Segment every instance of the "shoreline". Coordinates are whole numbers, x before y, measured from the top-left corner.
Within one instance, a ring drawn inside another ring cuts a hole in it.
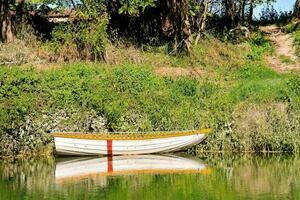
[[[186,157],[194,156],[198,157],[211,155],[209,156],[226,156],[230,155],[241,156],[268,156],[272,155],[289,156],[295,156],[299,155],[300,152],[277,151],[262,151],[258,152],[252,151],[202,151],[194,152],[196,151],[188,151],[194,148],[197,148],[198,145],[188,149],[181,151],[168,153],[167,155],[171,155],[188,156]],[[48,145],[45,149],[40,152],[30,153],[22,153],[17,155],[1,156],[0,157],[1,160],[4,161],[15,160],[30,159],[51,158],[49,159],[66,158],[72,158],[93,157],[108,157],[105,155],[100,155],[78,156],[59,156],[55,154],[55,149],[54,145]],[[157,153],[159,154],[141,154],[144,155],[164,155],[166,154]],[[117,157],[121,155],[111,155]]]

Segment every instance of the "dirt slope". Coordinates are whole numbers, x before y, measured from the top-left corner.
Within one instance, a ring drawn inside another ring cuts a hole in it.
[[[261,30],[262,31],[268,35],[269,39],[273,42],[275,50],[275,54],[270,56],[266,58],[271,67],[277,71],[281,72],[296,71],[300,70],[300,59],[296,56],[296,51],[293,44],[294,42],[293,36],[290,34],[282,32],[279,27],[278,27],[274,25],[269,25],[271,26],[265,26],[260,28]]]

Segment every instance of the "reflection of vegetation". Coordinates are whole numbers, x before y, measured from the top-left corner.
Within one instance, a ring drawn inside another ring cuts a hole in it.
[[[1,198],[8,200],[18,199],[23,198],[26,193],[33,193],[34,197],[37,197],[48,190],[53,182],[54,163],[54,159],[48,158],[50,159],[32,159],[12,161],[8,161],[8,160],[0,162],[0,194]]]
[[[295,184],[299,184],[300,178],[300,173],[299,166],[300,162],[299,159],[293,158],[288,159],[283,157],[272,156],[272,157],[257,158],[253,158],[244,163],[235,169],[234,170],[231,179],[235,188],[239,191],[244,193],[248,193],[253,195],[258,194],[271,194],[286,197],[291,193],[291,186]]]
[[[264,199],[297,199],[300,194],[300,160],[296,157],[290,157],[282,155],[263,156],[239,155],[204,155],[203,158],[213,169],[211,174],[204,175],[198,174],[172,175],[134,175],[126,176],[106,177],[94,180],[84,180],[76,184],[71,182],[61,185],[52,185],[54,180],[53,165],[53,161],[36,161],[28,162],[4,163],[0,164],[1,179],[0,180],[0,196],[6,199],[17,199],[21,194],[24,199],[48,199],[52,200],[67,199],[99,199],[103,198],[108,199],[158,199],[158,198],[171,199],[245,199],[263,196]]]

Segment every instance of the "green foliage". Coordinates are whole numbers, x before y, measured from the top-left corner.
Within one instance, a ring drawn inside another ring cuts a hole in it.
[[[292,32],[296,31],[299,25],[298,23],[295,23],[291,22],[293,23],[288,23],[288,24],[282,27],[282,30],[288,33],[292,33]]]
[[[285,80],[277,74],[262,67],[255,69],[249,67],[237,71],[234,78],[240,83],[228,88],[211,80],[201,80],[190,77],[172,78],[155,76],[149,67],[145,66],[124,65],[110,69],[103,66],[91,65],[78,63],[60,68],[39,72],[31,70],[14,69],[4,68],[1,72],[1,96],[0,104],[2,108],[0,114],[1,127],[0,132],[6,138],[7,134],[12,135],[15,141],[20,136],[18,130],[28,130],[25,127],[31,124],[30,132],[25,138],[34,136],[42,139],[36,145],[44,144],[48,140],[44,133],[49,130],[93,131],[98,130],[90,126],[83,125],[76,127],[72,126],[81,118],[88,119],[85,113],[93,111],[93,115],[87,114],[95,119],[99,117],[104,120],[103,129],[115,131],[179,130],[212,127],[216,130],[209,138],[205,145],[201,145],[200,149],[222,150],[231,149],[239,150],[252,149],[260,150],[265,149],[265,135],[258,135],[253,139],[254,143],[249,147],[240,143],[245,138],[241,136],[232,121],[236,119],[233,113],[242,102],[250,102],[244,105],[262,104],[278,102],[288,102],[285,100],[295,98],[298,91],[298,78],[291,78],[287,85]],[[270,126],[267,130],[280,134],[284,123],[277,113],[277,109],[275,106],[274,114],[269,117],[278,125]],[[268,140],[271,150],[285,148],[272,139],[272,133]],[[15,153],[25,149],[25,143],[17,143]],[[295,119],[291,111],[288,123],[292,124]],[[241,115],[245,115],[246,110],[237,112]],[[262,106],[260,112],[264,113],[266,108]],[[244,121],[235,124],[240,126]],[[298,128],[298,124],[293,124]],[[281,139],[286,136],[282,135]]]
[[[248,100],[253,101],[258,103],[267,102],[271,102],[283,100],[287,99],[286,92],[286,88],[285,81],[281,79],[265,79],[267,80],[262,80],[256,81],[258,80],[249,81],[246,83],[237,85],[233,90],[231,94],[232,98],[235,100],[243,101]]]
[[[289,64],[295,64],[295,60],[294,62],[289,56],[283,55],[279,55],[279,58],[282,63]]]
[[[97,60],[101,60],[102,55],[105,51],[107,41],[107,37],[106,30],[107,19],[105,15],[103,15],[91,21],[82,17],[81,20],[67,23],[56,27],[52,32],[53,40],[49,42],[48,47],[56,53],[62,56],[71,57],[68,59],[77,59]]]
[[[296,21],[292,21],[286,25],[282,28],[285,32],[293,34],[294,38],[294,43],[296,50],[297,55],[300,57],[300,21],[299,23],[296,19]]]
[[[264,33],[259,31],[260,32],[257,32],[253,33],[251,39],[251,43],[254,45],[256,45],[262,48],[266,48],[270,46],[270,41],[265,37]]]
[[[263,33],[259,32],[253,35],[250,42],[251,44],[251,49],[247,56],[247,60],[244,66],[235,71],[234,76],[239,82],[231,89],[231,98],[235,101],[242,101],[249,100],[257,103],[283,101],[287,100],[287,88],[286,81],[288,77],[285,77],[272,70],[271,68],[267,68],[263,59],[262,59],[264,54],[272,52],[272,47],[269,41],[265,37]]]
[[[54,52],[58,57],[63,59],[64,61],[69,60],[75,60],[79,59],[84,60],[100,60],[104,57],[104,53],[106,49],[107,39],[106,26],[107,28],[108,18],[105,11],[106,10],[106,6],[105,2],[101,0],[96,2],[91,0],[86,0],[81,8],[77,8],[67,22],[61,23],[55,27],[51,34],[53,38],[43,47]]]
[[[268,53],[272,53],[273,51],[272,45],[270,41],[265,37],[264,33],[260,32],[257,32],[252,35],[250,43],[251,44],[251,48],[250,52],[247,57],[248,57],[249,60],[255,61],[262,60],[263,56],[263,54]]]
[[[297,76],[293,77],[289,80],[288,85],[289,85],[291,90],[295,95],[299,95],[300,93],[300,76]]]
[[[119,9],[119,13],[125,13],[131,15],[137,15],[144,11],[145,9],[150,7],[154,7],[157,0],[128,0],[120,0],[121,7]]]
[[[299,138],[300,127],[299,112],[299,77],[291,74],[280,74],[267,67],[262,57],[272,51],[270,44],[260,32],[249,42],[237,45],[229,43],[225,44],[214,39],[200,41],[200,45],[193,48],[194,54],[189,57],[169,57],[162,53],[139,52],[131,49],[126,49],[119,54],[132,56],[117,65],[112,66],[105,64],[73,63],[53,69],[41,70],[3,67],[0,72],[0,144],[5,147],[0,154],[16,154],[26,150],[32,151],[50,142],[45,133],[49,130],[78,131],[138,131],[195,129],[207,127],[212,127],[214,131],[204,143],[198,146],[197,150],[224,151],[284,151],[299,152]],[[199,74],[190,76],[184,74],[178,77],[164,76],[153,73],[153,66],[162,66],[170,64],[167,69],[180,66],[182,70],[198,70]],[[138,66],[134,61],[136,57],[140,58]],[[28,143],[33,143],[28,150]]]
[[[295,76],[289,79],[287,82],[288,85],[290,90],[290,95],[291,105],[292,105],[294,109],[296,109],[300,110],[300,76],[298,75],[299,76]]]
[[[293,34],[294,34],[294,45],[295,45],[298,57],[300,57],[300,29],[298,26],[298,30],[297,28]]]

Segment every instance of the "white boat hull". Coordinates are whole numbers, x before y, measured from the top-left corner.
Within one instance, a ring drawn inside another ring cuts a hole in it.
[[[181,150],[199,143],[204,139],[206,134],[195,134],[191,135],[180,136],[159,138],[147,139],[125,140],[98,140],[86,139],[74,138],[54,137],[56,150],[57,154],[62,155],[126,155],[143,154],[162,153],[173,152]]]

